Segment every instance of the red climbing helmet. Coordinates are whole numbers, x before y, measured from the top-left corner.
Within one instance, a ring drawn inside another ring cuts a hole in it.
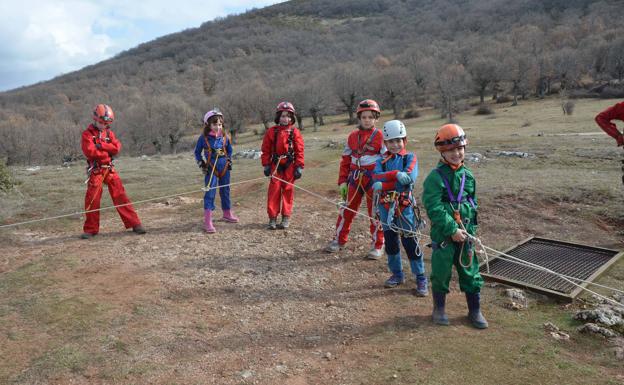
[[[295,114],[295,109],[292,103],[285,101],[279,103],[276,109],[277,112],[287,111],[292,113]]]
[[[113,122],[115,117],[113,111],[111,107],[105,104],[98,104],[93,111],[93,120],[102,124],[109,125]]]
[[[356,114],[360,115],[359,114],[364,111],[371,111],[375,112],[379,114],[381,113],[379,106],[377,102],[371,99],[367,99],[360,102],[357,107]]]
[[[459,125],[455,124],[447,124],[440,127],[436,135],[434,142],[435,147],[438,151],[442,152],[450,150],[455,148],[460,147],[466,146],[468,142],[464,131]]]

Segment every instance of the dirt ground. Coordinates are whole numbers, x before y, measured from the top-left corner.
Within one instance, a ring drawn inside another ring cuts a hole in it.
[[[218,233],[209,237],[201,231],[200,197],[183,197],[148,205],[139,212],[150,233],[144,236],[119,231],[119,220],[111,211],[104,215],[103,233],[91,241],[78,240],[76,234],[56,233],[52,229],[35,233],[15,232],[23,238],[4,250],[2,272],[15,272],[31,267],[35,276],[40,270],[43,281],[25,284],[21,289],[33,293],[25,304],[9,304],[16,311],[7,335],[0,338],[2,349],[23,354],[5,359],[4,369],[13,383],[28,383],[297,384],[455,383],[450,374],[454,365],[445,359],[499,360],[488,353],[488,344],[503,342],[511,360],[524,349],[516,341],[523,325],[539,335],[539,322],[524,320],[510,327],[501,319],[518,316],[500,306],[500,288],[484,289],[484,310],[492,326],[484,332],[470,328],[465,317],[465,302],[455,282],[449,301],[450,328],[435,327],[430,323],[431,299],[413,297],[413,280],[396,290],[381,287],[387,275],[384,260],[374,261],[362,259],[368,248],[365,220],[357,220],[348,248],[333,256],[320,250],[331,237],[336,210],[312,197],[298,191],[292,228],[286,231],[265,230],[266,214],[263,207],[251,199],[236,206],[241,224],[217,223]],[[555,215],[556,206],[522,207],[522,202],[513,202],[529,215],[544,222],[570,221],[570,233],[576,232],[574,219]],[[532,377],[529,367],[515,373],[509,382],[498,377],[505,368],[500,367],[489,374],[469,372],[469,383],[511,383]],[[597,369],[605,384],[624,380],[621,364],[613,362]],[[613,244],[618,243],[598,224],[584,235]],[[528,231],[509,219],[506,232],[521,237]],[[583,352],[565,352],[572,365],[584,362]],[[45,354],[47,344],[55,341],[58,347]],[[3,287],[8,293],[21,287],[16,283],[13,288]],[[568,383],[583,383],[589,376]],[[463,361],[457,370],[471,366]],[[493,205],[486,213],[501,209]],[[28,359],[41,354],[39,361]]]
[[[523,384],[624,384],[624,363],[613,355],[608,341],[574,332],[578,324],[570,315],[584,303],[562,304],[541,296],[530,296],[528,310],[516,312],[503,307],[502,286],[486,285],[483,291],[483,309],[491,327],[486,330],[475,330],[467,322],[465,300],[454,279],[448,305],[451,327],[436,327],[430,322],[431,299],[413,296],[413,279],[396,289],[383,289],[383,282],[389,276],[384,258],[374,261],[362,259],[369,247],[368,224],[363,218],[356,219],[347,248],[334,255],[321,251],[333,234],[337,211],[333,205],[297,190],[292,226],[287,232],[266,230],[265,180],[233,187],[239,224],[217,222],[217,233],[209,236],[202,231],[201,193],[192,194],[137,206],[139,214],[148,231],[143,237],[124,231],[115,212],[103,212],[101,234],[91,240],[78,240],[82,220],[77,218],[35,226],[17,227],[0,234],[0,383],[19,384]],[[480,233],[485,244],[502,250],[532,235],[536,235],[622,250],[624,217],[589,203],[603,200],[602,206],[614,206],[612,188],[597,185],[606,175],[594,172],[594,163],[575,174],[574,188],[561,188],[572,183],[545,165],[566,166],[570,156],[594,156],[569,152],[532,160],[500,160],[473,165],[483,196],[480,211]],[[329,154],[323,150],[314,151],[300,184],[330,198],[335,198],[334,181],[337,165],[322,166],[338,157],[339,149]],[[624,290],[624,264],[621,260],[599,282]],[[237,162],[237,181],[258,176],[257,161]],[[543,322],[552,322],[571,335],[570,341],[555,341],[544,332]],[[528,134],[522,145],[534,150],[547,141]],[[185,169],[188,159],[166,158],[169,170]],[[433,166],[436,154],[421,157],[423,171]],[[132,192],[134,174],[121,172]],[[426,266],[429,270],[430,248],[425,248]],[[519,147],[513,143],[501,142],[501,148]],[[136,184],[149,189],[148,183],[137,178]],[[545,177],[552,176],[550,185],[543,187]],[[312,134],[308,134],[306,143],[315,143]],[[527,187],[516,188],[521,179]]]

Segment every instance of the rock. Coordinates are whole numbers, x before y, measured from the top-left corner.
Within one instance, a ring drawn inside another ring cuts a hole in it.
[[[569,334],[562,332],[557,326],[550,322],[547,322],[543,324],[544,330],[548,332],[554,340],[569,340],[570,338]]]
[[[586,333],[597,334],[601,335],[606,338],[614,338],[618,336],[615,332],[611,330],[593,323],[588,323],[578,328],[577,327],[577,331],[581,333]]]
[[[321,337],[319,336],[308,336],[304,337],[304,340],[310,342],[316,342],[321,340]]]
[[[548,331],[549,332],[558,332],[559,330],[559,328],[557,326],[550,322],[547,322],[543,324],[544,330]]]
[[[26,171],[33,172],[39,171],[42,168],[39,166],[32,166],[34,167],[30,167],[26,168]]]
[[[513,151],[493,151],[493,154],[496,156],[515,157],[526,158],[535,158],[535,155],[527,152]]]
[[[523,290],[514,288],[512,289],[506,289],[505,294],[507,298],[507,302],[503,304],[504,307],[513,310],[522,310],[528,308],[528,301]]]
[[[253,376],[254,372],[250,370],[246,370],[239,373],[240,375],[243,379],[247,379]]]
[[[280,373],[285,374],[287,373],[288,369],[286,365],[277,365],[275,368],[276,371]]]
[[[611,327],[615,326],[620,327],[624,327],[624,320],[622,317],[622,310],[618,309],[617,310],[608,306],[602,305],[594,309],[580,311],[575,314],[573,318],[577,320],[594,322]]]
[[[332,354],[330,352],[326,352],[323,357],[324,358],[328,360],[331,360],[332,358]]]
[[[470,162],[477,163],[478,163],[486,159],[485,156],[479,153],[468,153],[465,155],[465,159]]]

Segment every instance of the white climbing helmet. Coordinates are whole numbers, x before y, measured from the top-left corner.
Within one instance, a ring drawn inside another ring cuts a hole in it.
[[[406,138],[406,129],[404,123],[399,120],[392,120],[385,123],[383,127],[383,136],[384,140],[389,140],[399,138]]]

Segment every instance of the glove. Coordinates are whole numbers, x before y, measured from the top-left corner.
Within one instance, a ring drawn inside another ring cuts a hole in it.
[[[232,169],[232,162],[230,161],[228,161],[227,166],[227,170],[231,171]]]
[[[102,149],[102,145],[100,143],[96,143],[95,148],[96,146],[96,149],[100,150]]]
[[[620,134],[616,139],[617,143],[617,146],[624,146],[624,135]]]
[[[348,193],[348,186],[346,182],[342,182],[344,183],[340,184],[339,189],[341,198],[346,201]]]
[[[374,192],[378,192],[382,190],[383,188],[382,182],[380,182],[378,181],[373,184],[372,188]]]
[[[263,172],[266,177],[269,177],[271,174],[271,166],[269,165],[265,166],[264,165],[264,169]]]
[[[398,172],[396,176],[397,181],[401,184],[404,185],[408,185],[412,183],[414,183],[413,182],[411,178],[407,173],[403,172]]]
[[[302,171],[301,167],[297,167],[294,172],[294,179],[296,180],[301,178],[302,176]]]

